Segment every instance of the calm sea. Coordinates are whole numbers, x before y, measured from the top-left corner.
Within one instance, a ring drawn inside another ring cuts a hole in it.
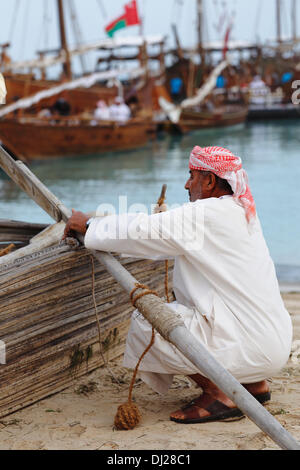
[[[162,184],[167,183],[167,203],[172,204],[181,204],[188,200],[184,185],[188,176],[188,157],[193,146],[219,145],[228,148],[243,158],[244,167],[247,171],[266,239],[272,256],[275,262],[280,280],[290,282],[300,282],[300,277],[300,120],[255,123],[224,129],[203,130],[183,137],[162,136],[142,149],[132,151],[107,153],[103,155],[61,159],[31,164],[31,168],[42,181],[69,207],[84,211],[93,211],[102,203],[111,204],[119,211],[119,196],[127,196],[128,208],[133,204],[142,203],[149,208],[158,198]],[[51,222],[50,218],[13,184],[0,169],[0,218],[36,222]]]

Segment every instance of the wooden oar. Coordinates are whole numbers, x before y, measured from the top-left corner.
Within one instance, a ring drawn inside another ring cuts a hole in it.
[[[272,438],[281,448],[291,450],[300,450],[300,445],[261,404],[227,371],[221,366],[205,348],[189,331],[185,326],[179,315],[174,313],[160,298],[151,294],[140,298],[136,303],[139,310],[154,328],[168,341],[176,346],[181,353],[195,365],[197,369],[219,387],[256,425]],[[52,217],[58,222],[62,220],[67,221],[72,212],[58,200],[33,174],[22,162],[15,162],[5,150],[0,147],[0,167],[39,205]],[[111,254],[95,251],[91,251],[95,258],[104,265],[113,278],[129,293],[136,287],[137,281]]]

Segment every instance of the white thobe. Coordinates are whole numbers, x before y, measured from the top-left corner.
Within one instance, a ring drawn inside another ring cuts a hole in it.
[[[95,109],[94,114],[95,119],[100,120],[111,120],[110,111],[108,107],[99,107]]]
[[[115,104],[109,107],[111,119],[116,121],[119,122],[125,123],[129,120],[131,116],[131,112],[129,107],[124,103],[119,105]]]
[[[242,383],[254,383],[275,375],[286,363],[290,354],[292,338],[292,326],[290,317],[282,301],[274,266],[257,217],[251,230],[246,219],[244,210],[231,196],[220,198],[212,198],[189,203],[171,211],[155,215],[139,214],[131,215],[125,214],[92,219],[84,241],[87,248],[124,254],[138,258],[155,259],[175,259],[173,286],[176,299],[170,306],[180,314],[188,330],[201,342],[220,364]],[[159,393],[166,393],[172,382],[173,375],[190,375],[201,372],[173,346],[156,333],[155,343],[144,358],[140,366],[141,378]],[[139,312],[135,311],[132,317],[124,358],[124,367],[133,368],[150,341],[152,326]],[[147,235],[151,226],[151,238]]]

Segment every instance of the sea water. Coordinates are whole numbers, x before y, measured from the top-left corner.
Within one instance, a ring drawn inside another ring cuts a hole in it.
[[[167,203],[171,205],[188,202],[188,195],[184,188],[188,175],[188,162],[190,151],[195,145],[204,146],[220,146],[228,148],[242,158],[244,167],[247,172],[266,240],[276,265],[279,279],[288,282],[300,282],[300,274],[300,120],[290,120],[253,123],[222,129],[200,130],[181,137],[162,136],[140,149],[70,158],[60,158],[30,164],[30,168],[63,203],[69,207],[88,212],[96,210],[99,204],[109,204],[118,212],[127,207],[131,209],[133,204],[143,204],[150,212],[151,205],[156,203],[163,184],[167,183]],[[32,222],[52,222],[49,217],[5,176],[0,169],[0,218]],[[120,195],[123,202],[120,209]],[[127,199],[124,207],[125,195]]]

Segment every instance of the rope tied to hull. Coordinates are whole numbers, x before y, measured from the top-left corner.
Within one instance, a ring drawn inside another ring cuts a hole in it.
[[[142,361],[145,356],[149,351],[153,345],[155,341],[155,331],[152,326],[152,333],[150,342],[140,357],[134,370],[133,376],[130,385],[129,390],[128,401],[118,407],[114,422],[116,429],[121,430],[131,430],[135,428],[139,423],[141,419],[141,414],[136,404],[132,402],[132,393],[139,367]],[[130,295],[130,299],[133,306],[136,307],[136,302],[143,297],[150,294],[159,297],[158,293],[150,289],[146,286],[142,284],[137,283],[135,288],[131,291]],[[167,293],[168,285],[168,270],[165,276],[165,290]],[[136,295],[135,294],[138,289],[143,289],[143,292]],[[167,300],[169,304],[170,302],[169,295],[167,295]],[[168,263],[166,266],[168,267]]]
[[[0,257],[6,256],[8,254],[12,252],[15,247],[15,245],[14,244],[10,244],[9,246],[4,249],[1,249],[0,252]]]
[[[132,402],[132,393],[139,367],[143,359],[155,342],[155,330],[152,326],[152,333],[150,342],[140,357],[135,368],[129,389],[128,401],[118,407],[115,417],[114,424],[117,430],[132,430],[138,425],[141,419],[141,414],[136,404]],[[136,308],[136,302],[143,297],[147,295],[153,295],[160,297],[158,293],[152,290],[147,286],[136,282],[135,288],[131,291],[130,298],[132,305]],[[154,212],[157,213],[163,212],[167,210],[166,206],[164,205],[167,186],[163,185],[160,197],[159,198]],[[170,304],[168,280],[168,262],[166,259],[165,264],[165,276],[164,280],[165,288],[165,295],[168,303]],[[136,291],[140,289],[144,291],[135,295]]]
[[[148,353],[155,341],[155,331],[152,326],[152,332],[151,339],[149,344],[140,357],[135,368],[129,389],[128,401],[118,407],[114,422],[116,429],[121,430],[130,430],[135,428],[139,423],[141,419],[141,414],[136,404],[132,402],[132,393],[138,371],[140,365],[144,357]],[[146,286],[142,284],[137,283],[135,288],[130,292],[130,299],[132,304],[136,309],[136,302],[141,298],[147,295],[151,294],[159,297],[158,293],[150,289]],[[134,295],[138,289],[143,289],[144,291],[138,294],[134,297]]]

